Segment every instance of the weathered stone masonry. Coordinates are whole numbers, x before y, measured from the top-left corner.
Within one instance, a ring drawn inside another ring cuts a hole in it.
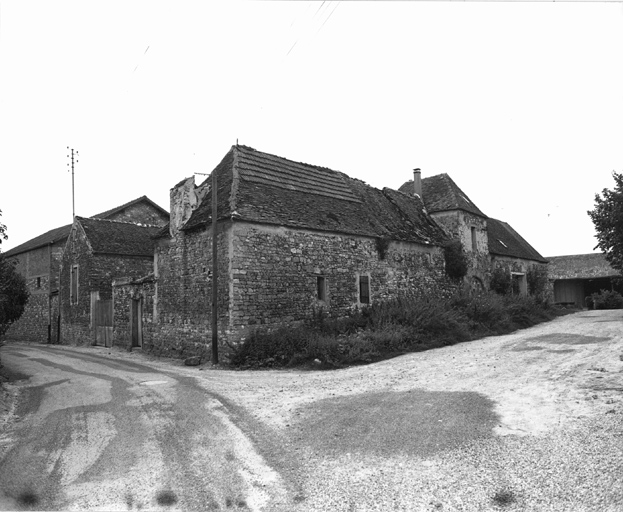
[[[445,277],[443,252],[438,246],[396,241],[390,242],[385,254],[381,258],[375,238],[334,233],[316,232],[242,222],[220,222],[218,240],[219,336],[222,343],[236,343],[255,329],[266,329],[303,321],[321,308],[332,316],[343,316],[362,305],[359,301],[359,278],[363,275],[369,278],[371,303],[407,293],[428,290],[434,287],[450,292],[457,286]],[[211,340],[211,229],[178,233],[174,238],[160,240],[156,248],[155,322],[143,333],[143,348],[162,354],[184,356],[205,352]],[[317,277],[325,277],[326,300],[318,300]]]
[[[230,329],[239,336],[256,326],[285,324],[309,319],[314,309],[322,308],[331,315],[344,316],[359,306],[359,276],[369,277],[370,302],[376,302],[407,293],[429,289],[434,286],[452,288],[451,283],[445,278],[443,253],[439,247],[407,242],[391,242],[382,258],[374,238],[333,233],[306,231],[244,223],[235,223],[233,229],[232,289]],[[325,277],[326,300],[318,300],[317,277]]]

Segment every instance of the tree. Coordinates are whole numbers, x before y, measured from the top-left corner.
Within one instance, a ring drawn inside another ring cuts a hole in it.
[[[0,251],[0,337],[5,334],[11,324],[21,316],[23,312],[29,296],[25,278],[16,271],[14,262],[8,261]],[[6,226],[0,222],[0,243],[8,238],[6,234]]]
[[[601,194],[595,194],[595,206],[593,210],[587,212],[595,227],[598,243],[596,247],[602,250],[611,266],[623,274],[623,175],[613,172],[613,177],[615,181],[615,185],[614,189],[604,189]]]
[[[3,240],[7,240],[8,237],[6,233],[6,225],[5,225],[0,222],[0,245],[1,245]],[[0,218],[2,214],[2,213],[1,209],[0,212]]]

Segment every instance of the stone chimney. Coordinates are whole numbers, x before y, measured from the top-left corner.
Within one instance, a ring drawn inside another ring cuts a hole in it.
[[[422,196],[421,172],[420,168],[415,168],[413,171],[414,178],[413,181],[413,192],[421,198]]]
[[[190,177],[177,184],[170,192],[170,233],[173,237],[190,217],[193,211],[198,205],[198,198],[195,189],[195,181],[194,177]]]

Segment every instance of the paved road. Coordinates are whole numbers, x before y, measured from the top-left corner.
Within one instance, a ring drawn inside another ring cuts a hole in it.
[[[10,345],[2,348],[2,361],[8,371],[25,379],[18,381],[20,398],[16,412],[17,421],[0,442],[0,509],[149,510],[196,510],[282,508],[287,508],[288,491],[277,473],[269,468],[248,437],[235,423],[244,424],[244,417],[225,406],[223,400],[196,386],[195,379],[170,372],[159,372],[145,365],[88,354],[57,347]]]

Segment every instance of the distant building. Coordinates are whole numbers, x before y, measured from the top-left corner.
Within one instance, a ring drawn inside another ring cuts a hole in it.
[[[549,278],[553,283],[554,302],[561,304],[572,304],[578,307],[586,307],[586,298],[603,290],[615,290],[623,293],[623,286],[619,281],[622,275],[610,266],[603,253],[586,254],[549,257]]]
[[[147,226],[109,220],[76,217],[63,251],[60,277],[62,342],[73,344],[89,342],[95,345],[111,346],[113,337],[113,280],[122,276],[129,278],[140,278],[152,272],[153,266],[154,244],[153,236],[161,229],[156,226]]]
[[[439,224],[454,238],[460,240],[470,259],[470,269],[467,277],[474,289],[488,289],[493,270],[499,267],[510,274],[516,289],[523,294],[527,293],[527,273],[531,267],[547,265],[547,261],[520,235],[507,223],[491,218],[484,214],[456,184],[448,174],[441,174],[421,179],[419,170],[415,170],[414,179],[403,184],[399,190],[408,194],[415,194],[421,197],[428,213]]]
[[[49,231],[7,251],[5,256],[16,261],[18,272],[25,277],[30,294],[29,301],[21,318],[11,326],[6,335],[7,338],[42,342],[50,341],[54,343],[58,342],[59,317],[59,283],[60,263],[64,247],[73,225],[69,224]],[[168,221],[168,212],[146,197],[146,195],[112,209],[94,216],[92,218],[126,221],[158,226],[165,225]]]

